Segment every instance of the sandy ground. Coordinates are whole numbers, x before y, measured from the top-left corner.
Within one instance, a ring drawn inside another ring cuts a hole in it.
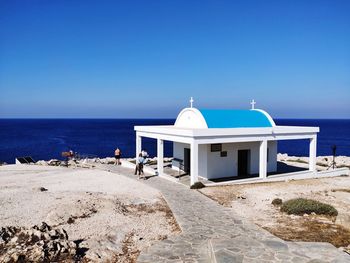
[[[28,166],[14,165],[0,166],[0,227],[13,226],[28,227],[45,222],[52,226],[66,229],[70,240],[84,239],[84,245],[89,248],[85,257],[95,261],[115,260],[121,262],[125,261],[125,244],[133,249],[132,253],[150,245],[155,240],[162,239],[178,231],[175,220],[165,202],[158,191],[143,184],[125,177],[103,171],[32,165]],[[41,186],[48,191],[40,191]]]
[[[347,247],[350,243],[350,177],[345,176],[330,178],[312,179],[283,182],[252,184],[211,187],[204,188],[199,191],[225,206],[232,207],[236,213],[246,219],[250,220],[282,238],[289,240],[320,241],[325,241],[330,242],[339,247]],[[273,199],[280,198],[284,201],[300,197],[314,199],[332,205],[337,209],[339,214],[336,218],[332,218],[323,216],[309,215],[298,216],[294,215],[288,215],[279,211],[279,207],[275,207],[271,203]]]

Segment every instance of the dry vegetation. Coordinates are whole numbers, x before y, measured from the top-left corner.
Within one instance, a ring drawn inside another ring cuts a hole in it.
[[[148,205],[143,203],[139,204],[125,204],[120,201],[116,203],[116,210],[120,213],[126,216],[130,215],[137,216],[141,217],[149,214],[158,213],[162,213],[165,217],[170,227],[171,227],[172,233],[177,234],[181,232],[181,230],[172,212],[163,198],[160,198],[161,200],[152,205]],[[134,230],[126,234],[122,243],[122,250],[119,254],[115,256],[113,262],[120,263],[128,262],[131,263],[135,263],[141,251],[139,249],[135,241],[136,241],[137,237],[140,240]],[[158,235],[157,240],[162,240],[167,239],[167,235]]]
[[[290,220],[288,224],[286,224],[285,220],[277,221],[282,227],[265,227],[265,229],[277,236],[285,240],[294,241],[321,242],[328,242],[332,244],[337,247],[347,247],[350,242],[350,231],[347,229],[339,225],[333,223],[329,223],[327,218],[325,221],[320,221],[320,217],[316,217],[314,218],[299,218],[296,220]]]
[[[313,179],[283,182],[209,187],[201,189],[199,191],[224,206],[233,208],[237,214],[248,220],[250,220],[271,232],[275,235],[285,240],[328,242],[338,247],[348,247],[350,244],[350,178],[345,176],[333,178]],[[285,202],[291,199],[297,199],[297,201]]]
[[[318,215],[322,215],[337,216],[338,214],[337,210],[332,206],[318,201],[309,199],[301,198],[296,198],[283,202],[281,206],[280,211],[285,212],[288,214],[301,215],[307,214],[311,214],[313,213]]]

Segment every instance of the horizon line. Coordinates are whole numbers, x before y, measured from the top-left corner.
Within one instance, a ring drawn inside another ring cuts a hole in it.
[[[74,120],[81,120],[85,119],[88,120],[176,120],[176,118],[159,118],[149,117],[151,118],[144,117],[140,118],[134,117],[121,118],[99,117],[91,117],[93,118],[87,117],[0,117],[0,120],[40,120],[38,119],[47,120],[65,120],[69,119]],[[277,117],[272,119],[283,120],[350,120],[350,118],[321,118],[313,117],[315,118],[309,117],[304,118],[284,117]]]

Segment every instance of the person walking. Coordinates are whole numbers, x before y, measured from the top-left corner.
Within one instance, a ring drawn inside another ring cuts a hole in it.
[[[117,165],[121,165],[120,159],[121,155],[121,151],[117,146],[117,149],[115,151],[115,157],[116,161],[115,164]]]
[[[142,154],[141,152],[136,160],[135,174],[136,176],[138,172],[138,179],[141,179],[141,174],[144,175],[143,169],[144,159],[142,156]],[[143,176],[144,178],[145,180],[145,176]]]

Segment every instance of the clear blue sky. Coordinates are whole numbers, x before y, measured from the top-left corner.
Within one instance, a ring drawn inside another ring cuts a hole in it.
[[[166,1],[120,1],[56,0],[31,1],[0,0],[0,117],[77,117],[90,118],[151,117],[155,118],[174,117],[188,102],[190,96],[194,96],[196,108],[250,108],[249,101],[254,98],[257,102],[257,107],[267,110],[274,117],[305,118],[350,118],[350,1],[329,0],[225,1]]]

